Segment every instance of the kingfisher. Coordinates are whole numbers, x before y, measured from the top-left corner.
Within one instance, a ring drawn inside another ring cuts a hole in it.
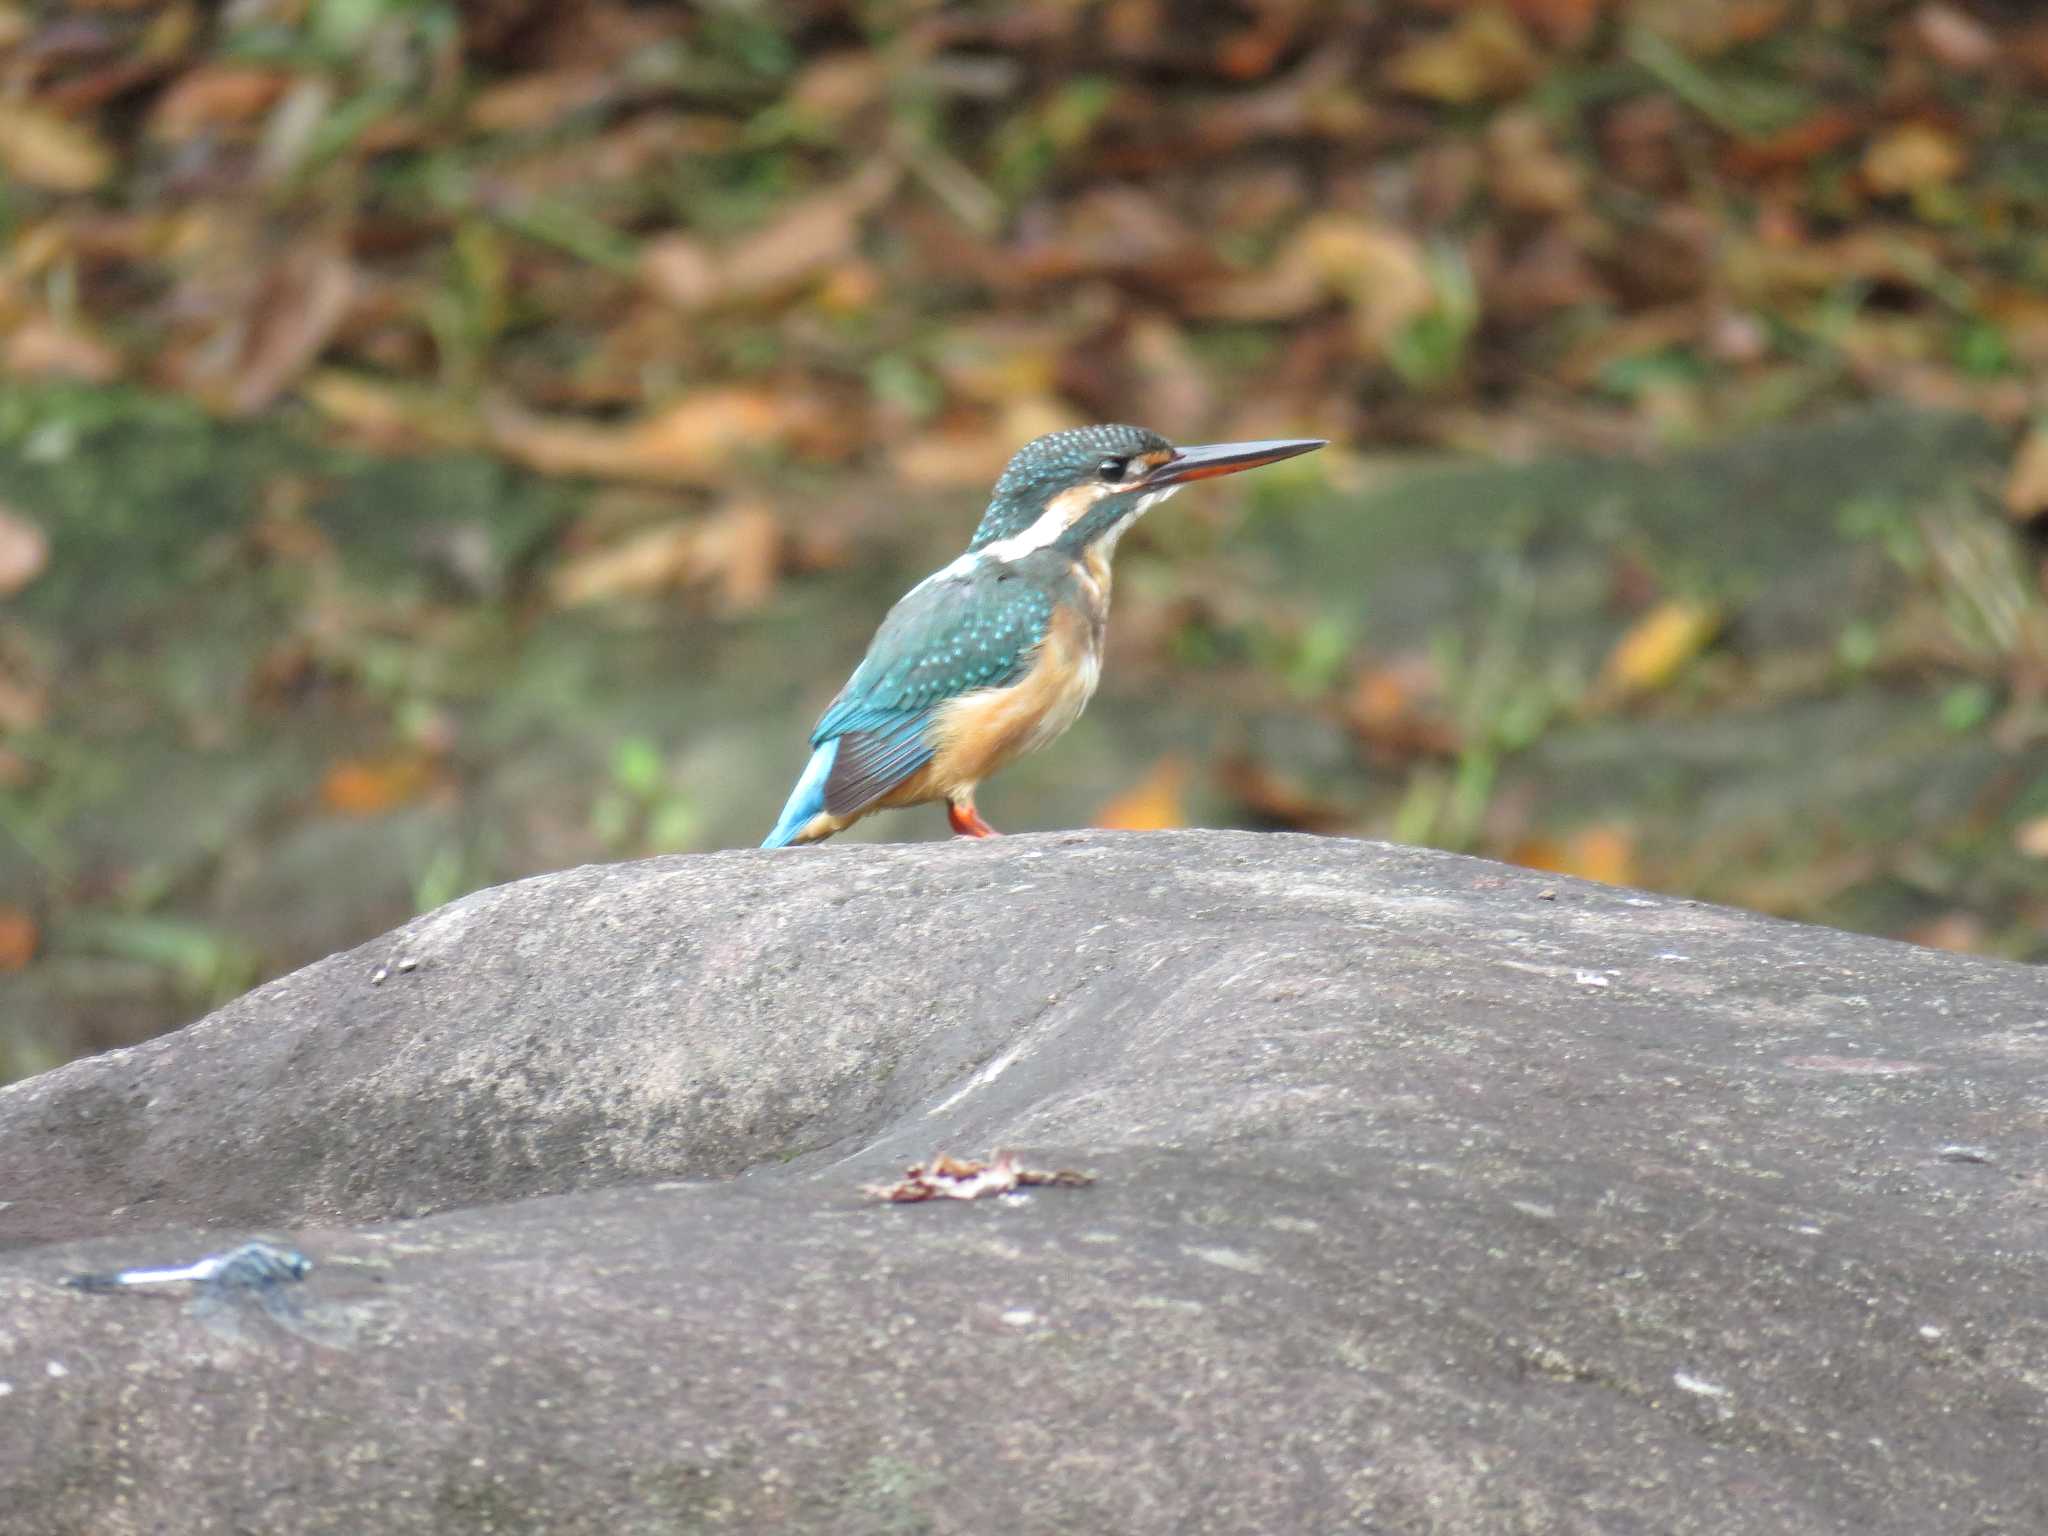
[[[943,801],[954,832],[979,839],[997,834],[974,808],[976,787],[1011,760],[1053,742],[1075,722],[1098,686],[1111,589],[1111,560],[1118,541],[1143,514],[1190,482],[1259,467],[1323,447],[1322,439],[1273,440],[1176,447],[1154,432],[1128,425],[1100,425],[1045,434],[1020,448],[1001,475],[966,552],[907,592],[886,615],[864,657],[810,735],[812,754],[764,848],[821,841],[877,810]]]

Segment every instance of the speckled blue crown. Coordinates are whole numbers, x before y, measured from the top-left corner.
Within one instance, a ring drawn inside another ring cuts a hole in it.
[[[1049,433],[1026,444],[1012,457],[995,486],[985,513],[969,546],[970,551],[1022,531],[1036,520],[1053,494],[1091,478],[1104,458],[1124,458],[1170,448],[1166,439],[1144,428],[1118,424],[1104,424]]]

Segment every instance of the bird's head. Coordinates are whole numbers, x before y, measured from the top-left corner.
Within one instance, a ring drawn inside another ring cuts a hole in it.
[[[1094,545],[1109,548],[1144,511],[1192,480],[1239,472],[1323,447],[1324,440],[1269,440],[1177,448],[1154,432],[1128,425],[1102,425],[1056,432],[1031,441],[1014,455],[998,481],[968,550],[1011,554],[1054,545],[1077,556]]]

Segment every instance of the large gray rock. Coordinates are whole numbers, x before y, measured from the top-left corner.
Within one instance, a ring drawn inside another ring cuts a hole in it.
[[[186,1031],[1,1090],[0,1530],[151,1531],[1509,1532],[2036,1533],[2048,1530],[2048,1260],[2048,980],[2043,974],[1417,851],[1301,838],[1161,833],[723,855],[573,871],[481,893],[262,989]],[[296,1239],[322,1262],[304,1290],[357,1333],[343,1349],[273,1331],[233,1344],[177,1306],[58,1289],[65,1270],[196,1255],[259,1230]],[[880,1206],[859,1188],[936,1149],[978,1155],[1003,1146],[1101,1179],[1012,1201]]]

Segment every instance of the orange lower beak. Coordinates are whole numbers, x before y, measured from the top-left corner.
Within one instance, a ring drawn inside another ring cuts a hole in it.
[[[1146,476],[1143,485],[1146,489],[1156,489],[1247,470],[1310,452],[1326,445],[1326,439],[1239,442],[1177,448],[1173,457]]]

